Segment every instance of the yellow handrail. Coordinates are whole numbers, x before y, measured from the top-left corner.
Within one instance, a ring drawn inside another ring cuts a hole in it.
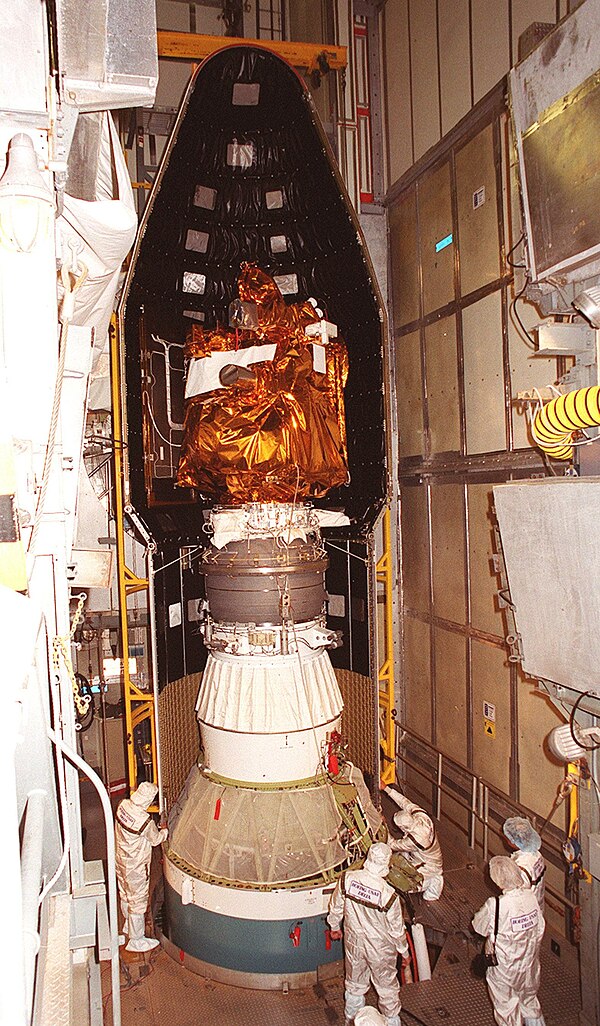
[[[380,722],[380,748],[382,752],[384,764],[381,768],[380,776],[383,787],[395,781],[396,777],[395,748],[395,707],[394,648],[393,625],[393,585],[391,543],[390,510],[386,508],[383,519],[383,552],[376,564],[376,581],[384,585],[385,617],[384,659],[378,673]]]
[[[123,675],[123,685],[126,735],[127,776],[130,793],[137,787],[138,779],[134,740],[134,731],[144,720],[149,719],[151,736],[152,780],[158,781],[153,691],[142,692],[131,679],[129,667],[129,633],[127,609],[128,595],[148,589],[148,580],[137,576],[126,564],[124,514],[124,473],[121,398],[120,339],[114,317],[110,329],[111,385],[114,449],[114,502],[117,560],[117,576]]]

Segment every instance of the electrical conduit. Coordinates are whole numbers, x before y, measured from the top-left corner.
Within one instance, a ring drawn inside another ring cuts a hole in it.
[[[592,386],[587,388],[575,390],[559,396],[546,404],[536,415],[532,431],[536,444],[548,455],[555,459],[565,461],[572,458],[573,452],[572,436],[574,432],[583,428],[600,425],[600,386]]]

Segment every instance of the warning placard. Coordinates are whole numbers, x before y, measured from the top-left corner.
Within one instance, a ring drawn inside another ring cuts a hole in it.
[[[484,718],[484,728],[486,735],[494,739],[496,735],[496,725],[494,721]]]

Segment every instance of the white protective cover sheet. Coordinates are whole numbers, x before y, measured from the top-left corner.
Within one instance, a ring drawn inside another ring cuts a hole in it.
[[[197,717],[202,722],[228,730],[246,733],[282,733],[305,729],[334,720],[342,711],[343,701],[329,657],[323,650],[305,655],[278,656],[269,658],[230,656],[219,653],[210,653],[203,676],[196,706]]]
[[[292,508],[287,504],[281,504],[281,515],[275,519],[267,517],[264,529],[258,529],[246,507],[236,508],[220,509],[211,513],[211,523],[213,531],[211,540],[213,545],[219,549],[232,542],[255,537],[275,537],[281,540],[282,544],[287,545],[298,539],[306,541],[316,528],[346,526],[351,522],[345,513],[307,507]]]
[[[215,352],[206,357],[191,360],[187,372],[185,395],[186,399],[196,395],[201,395],[213,390],[224,388],[219,378],[220,371],[227,365],[234,365],[247,368],[253,364],[272,361],[275,355],[276,343],[264,345],[256,345],[244,349],[221,351]]]
[[[130,180],[117,132],[111,114],[103,112],[102,137],[96,181],[96,201],[88,201],[65,195],[63,212],[57,221],[57,247],[63,261],[71,259],[70,242],[78,253],[78,264],[87,266],[88,274],[86,280],[77,294],[73,324],[95,328],[93,379],[91,383],[89,407],[93,409],[110,409],[109,367],[107,354],[108,346],[108,329],[118,287],[122,263],[133,243],[137,228],[137,219]]]

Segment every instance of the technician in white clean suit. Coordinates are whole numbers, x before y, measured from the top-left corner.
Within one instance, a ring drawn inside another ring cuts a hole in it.
[[[158,787],[151,782],[142,782],[129,799],[123,799],[117,808],[115,829],[116,871],[119,888],[121,909],[125,920],[125,931],[129,937],[127,950],[139,952],[150,950],[158,945],[158,940],[145,936],[145,914],[148,906],[150,869],[152,848],[165,840],[168,835],[167,828],[159,829],[147,810],[156,798]]]
[[[541,838],[528,819],[523,817],[510,817],[503,823],[503,832],[513,850],[512,859],[519,867],[537,899],[542,913],[544,913],[545,895],[545,885],[544,878],[546,870],[546,864],[540,851],[541,847]]]
[[[398,790],[389,786],[384,789],[386,794],[400,807],[400,811],[394,815],[393,822],[402,833],[402,837],[389,841],[392,850],[400,853],[424,877],[421,892],[426,901],[435,901],[441,896],[444,884],[443,873],[443,858],[441,848],[432,819],[421,807],[412,802]]]
[[[537,995],[540,979],[540,946],[545,927],[545,922],[536,898],[531,888],[525,885],[520,869],[508,856],[495,856],[489,862],[490,879],[503,891],[499,899],[490,897],[474,916],[472,923],[474,930],[486,938],[486,952],[495,954],[497,964],[487,969],[486,980],[498,1026],[546,1026]],[[494,933],[497,899],[499,903],[498,929],[494,945]]]
[[[341,923],[344,919],[345,949],[345,1013],[347,1020],[353,1021],[359,1010],[365,1006],[365,996],[372,981],[379,998],[379,1005],[387,1026],[400,1026],[400,988],[397,973],[397,957],[399,952],[404,964],[409,962],[409,948],[404,924],[402,908],[398,895],[385,879],[388,874],[392,852],[388,844],[374,843],[369,850],[363,868],[358,870],[348,870],[338,881],[329,903],[328,921],[333,939],[342,939]]]

